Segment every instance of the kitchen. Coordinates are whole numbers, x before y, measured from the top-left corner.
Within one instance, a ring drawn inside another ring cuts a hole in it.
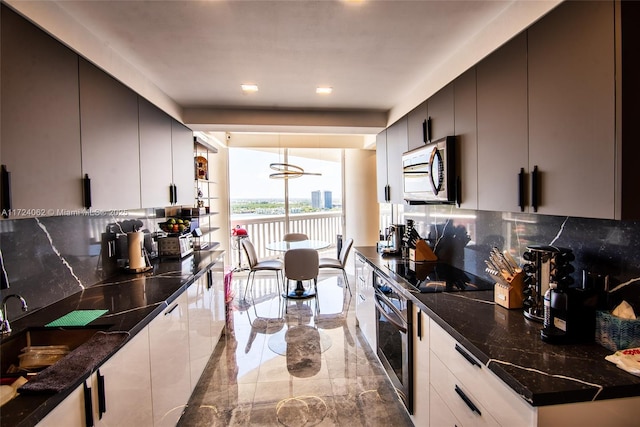
[[[449,225],[461,225],[451,235],[451,239],[442,239],[443,246],[438,252],[441,259],[472,273],[482,272],[486,248],[498,245],[512,250],[514,255],[521,256],[528,244],[556,244],[573,248],[576,255],[575,268],[577,272],[587,269],[596,273],[611,275],[614,285],[629,282],[638,277],[637,264],[637,223],[633,221],[634,215],[626,215],[633,206],[633,197],[626,196],[626,183],[635,181],[628,177],[622,178],[622,190],[614,190],[617,184],[609,182],[604,191],[598,191],[597,183],[586,181],[566,186],[574,191],[586,187],[590,192],[570,199],[569,207],[556,203],[556,196],[544,185],[550,182],[550,172],[543,170],[543,197],[537,214],[527,203],[522,214],[518,205],[505,207],[486,195],[488,191],[514,198],[513,194],[517,194],[518,174],[521,167],[526,167],[527,178],[533,171],[536,163],[517,159],[510,159],[517,167],[513,181],[490,175],[499,167],[474,173],[464,168],[492,164],[491,159],[500,158],[506,151],[504,144],[493,145],[481,140],[486,134],[491,141],[509,140],[552,139],[545,135],[532,135],[545,127],[533,127],[530,122],[536,117],[527,117],[511,96],[484,98],[482,88],[478,85],[476,103],[478,107],[477,125],[469,124],[478,134],[477,158],[473,160],[474,149],[463,145],[461,162],[465,177],[478,175],[478,183],[462,180],[460,210],[451,206],[405,206],[402,199],[393,199],[389,223],[403,222],[411,217],[417,222],[419,233],[426,238],[432,223],[436,231],[431,237],[446,235],[452,230],[446,228],[447,218],[469,215],[474,217],[472,222],[469,218],[454,219]],[[88,219],[80,217],[42,218],[36,220],[11,220],[2,222],[3,230],[15,237],[7,238],[3,231],[2,254],[13,262],[7,266],[11,283],[31,266],[25,264],[24,256],[31,257],[42,248],[51,248],[51,240],[63,246],[47,249],[46,256],[34,257],[40,264],[42,282],[47,284],[43,292],[33,292],[29,302],[34,307],[40,307],[99,281],[103,272],[96,272],[94,258],[83,253],[96,254],[96,230],[103,231],[107,223],[91,224],[89,231],[77,225]],[[508,46],[512,51],[502,50],[472,71],[478,82],[484,78],[487,90],[498,93],[493,83],[515,78],[515,91],[503,87],[509,94],[526,92],[527,84],[534,84],[536,80],[522,80],[522,74],[500,74],[501,70],[522,69],[522,56],[518,54],[527,40],[517,36]],[[455,127],[452,132],[441,125],[442,119],[432,112],[431,105],[439,105],[432,102],[427,104],[428,116],[409,113],[404,127],[408,144],[413,143],[412,132],[420,133],[423,121],[431,117],[433,133],[468,135],[460,126],[466,125],[464,120],[455,119]],[[626,96],[626,79],[624,96],[617,99],[623,104],[622,113],[614,118],[629,126],[620,127],[610,116],[600,129],[608,135],[621,131],[618,140],[629,140],[633,127],[624,118],[634,116],[635,106]],[[529,120],[529,130],[525,127],[523,139],[522,127],[507,126],[503,129],[482,129],[483,115],[487,111],[501,118],[510,113],[510,119],[504,121],[513,124]],[[451,86],[445,85],[435,99],[451,100],[447,91],[452,90],[453,99],[463,92],[457,90],[473,79],[470,72],[465,74]],[[391,125],[386,132],[385,144],[398,150],[398,144],[389,142],[398,136],[402,140],[402,116],[399,121],[390,120]],[[627,144],[622,147],[626,156],[617,158],[625,173],[634,171],[626,163],[632,163],[634,156],[626,151],[634,149]],[[69,274],[69,269],[59,267],[60,258],[55,253],[55,249],[60,253],[76,255],[71,261],[74,275]],[[142,205],[137,201],[117,201],[123,204],[109,203],[104,209],[129,208]],[[581,148],[585,153],[594,152],[597,148],[608,157],[603,163],[613,163],[613,155],[602,147]],[[138,215],[152,222],[157,212],[143,209]],[[580,129],[576,126],[567,126],[567,132],[576,133],[581,141],[591,140],[577,133]],[[530,146],[521,151],[534,158],[539,147]],[[593,172],[596,168],[587,162],[584,166],[572,158],[574,165]],[[618,191],[622,194],[621,207],[609,202],[618,195]],[[479,109],[483,102],[498,104],[491,109]],[[542,96],[537,105],[552,111]],[[474,103],[454,102],[454,110]],[[70,233],[80,233],[76,241],[64,238]],[[501,55],[514,62],[511,67],[500,66],[506,60]],[[535,41],[535,27],[529,34],[529,42]],[[465,239],[467,233],[473,245],[455,239]],[[394,184],[390,183],[391,197],[395,198]],[[407,125],[418,118],[419,127]],[[389,167],[388,171],[401,166],[398,162]],[[15,236],[29,236],[26,243]],[[364,240],[359,246],[372,244],[370,240]],[[81,65],[89,73],[93,71],[88,65]],[[564,158],[567,169],[573,163]],[[592,127],[584,126],[585,132],[593,131]],[[401,178],[402,174],[397,172],[392,179]],[[461,142],[466,145],[469,140],[463,136]],[[633,294],[633,283],[626,288]],[[594,173],[592,179],[597,180],[602,177]],[[104,153],[101,158],[108,158],[110,153]],[[41,184],[36,181],[31,186],[36,187]],[[21,265],[18,275],[15,265]],[[578,177],[583,180],[586,174],[582,173]],[[541,121],[549,118],[537,116]],[[604,213],[595,208],[607,209]],[[501,189],[501,183],[509,187]],[[571,183],[571,176],[565,178]],[[406,150],[399,148],[400,154]],[[582,118],[579,123],[589,119]],[[521,239],[526,234],[526,241]],[[3,136],[3,153],[5,141]]]

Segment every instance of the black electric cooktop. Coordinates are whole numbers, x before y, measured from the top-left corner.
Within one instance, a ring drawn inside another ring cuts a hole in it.
[[[421,293],[450,292],[493,290],[494,284],[473,274],[463,271],[448,264],[433,262],[421,262],[397,261],[395,262],[390,262],[387,267],[393,272],[403,278]]]

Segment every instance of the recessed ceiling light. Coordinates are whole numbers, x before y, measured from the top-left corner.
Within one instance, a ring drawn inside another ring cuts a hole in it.
[[[316,93],[319,94],[331,94],[333,89],[331,88],[333,87],[317,87],[316,89]]]
[[[258,86],[255,84],[241,84],[241,88],[243,92],[247,93],[256,92],[258,91]]]

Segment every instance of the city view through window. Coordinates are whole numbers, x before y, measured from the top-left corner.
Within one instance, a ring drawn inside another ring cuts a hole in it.
[[[266,215],[285,215],[286,204],[285,197],[288,192],[289,214],[295,214],[330,211],[342,211],[342,198],[341,149],[290,149],[285,153],[284,149],[254,149],[232,148],[229,152],[229,179],[231,219],[237,220],[243,217]],[[291,179],[270,179],[270,175],[276,172],[269,167],[273,163],[284,163],[286,155],[287,163],[302,167],[305,172],[319,173],[321,176],[307,175]]]

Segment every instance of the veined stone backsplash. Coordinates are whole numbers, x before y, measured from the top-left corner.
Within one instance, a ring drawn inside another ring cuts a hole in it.
[[[15,293],[24,297],[29,305],[29,312],[44,307],[82,290],[112,276],[117,268],[115,260],[109,260],[102,245],[103,235],[111,223],[118,232],[126,233],[135,227],[140,230],[156,231],[158,218],[164,218],[164,210],[145,209],[124,211],[124,216],[100,215],[76,215],[18,219],[11,219],[0,221],[0,247],[2,263],[9,287],[0,291],[2,297]],[[8,305],[10,320],[29,314],[19,311],[19,304],[12,301]]]
[[[612,293],[611,303],[616,303],[623,299],[632,304],[640,316],[640,221],[617,221],[532,214],[465,210],[445,205],[416,205],[412,206],[393,206],[394,223],[405,224],[407,219],[414,219],[414,226],[422,238],[428,238],[440,260],[491,281],[491,277],[484,271],[491,248],[495,246],[501,250],[508,250],[520,264],[528,245],[549,245],[572,249],[575,255],[573,278],[576,284],[582,284],[582,270],[602,275],[609,275],[611,288],[622,285],[618,290]],[[383,219],[385,226],[391,223],[390,205],[384,205],[387,210]]]

